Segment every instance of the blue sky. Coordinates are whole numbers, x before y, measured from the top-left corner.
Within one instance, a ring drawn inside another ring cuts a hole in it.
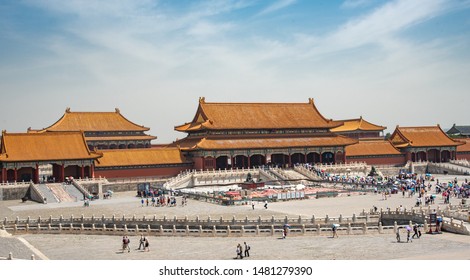
[[[5,0],[0,2],[0,128],[12,132],[24,132],[28,127],[42,128],[52,124],[61,117],[67,106],[73,111],[113,111],[117,106],[125,116],[136,123],[151,127],[150,133],[157,136],[157,143],[167,143],[186,135],[173,130],[174,126],[190,121],[195,114],[199,96],[205,96],[207,102],[308,102],[308,97],[313,97],[320,112],[327,118],[344,119],[362,116],[371,122],[388,127],[387,131],[392,132],[396,125],[415,126],[440,124],[445,129],[454,124],[469,125],[470,81],[470,0],[383,1],[367,0],[321,1],[283,0],[275,1],[189,1],[121,0],[117,1]]]

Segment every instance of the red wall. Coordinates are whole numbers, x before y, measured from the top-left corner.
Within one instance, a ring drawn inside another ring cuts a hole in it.
[[[131,169],[107,170],[101,170],[95,169],[95,177],[118,178],[141,177],[157,177],[155,176],[167,177],[174,176],[185,170],[191,169],[191,166],[183,166],[181,167],[171,167],[153,168]]]
[[[457,159],[460,160],[465,160],[465,159],[469,161],[470,161],[470,152],[457,152],[456,155]]]
[[[370,157],[372,158],[366,157],[353,157],[355,158],[346,157],[346,159],[347,163],[356,162],[365,162],[369,165],[403,165],[406,163],[406,159],[405,155],[401,155],[403,156],[393,157]]]

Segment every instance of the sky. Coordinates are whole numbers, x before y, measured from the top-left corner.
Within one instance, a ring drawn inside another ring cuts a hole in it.
[[[114,111],[117,107],[125,117],[137,124],[152,128],[148,133],[158,137],[155,144],[168,143],[187,135],[174,131],[174,127],[191,121],[196,113],[199,97],[205,97],[206,102],[282,102],[307,103],[309,98],[314,98],[316,106],[326,118],[339,119],[363,118],[375,124],[387,126],[386,132],[393,132],[396,126],[429,126],[439,124],[444,130],[454,124],[469,125],[470,79],[470,0],[402,0],[392,1],[362,0],[328,1],[292,0],[258,1],[254,0],[196,1],[118,0],[111,1],[43,0],[2,0],[0,6],[0,129],[10,132],[25,132],[29,126],[35,129],[47,127],[59,119],[68,107],[73,111]]]

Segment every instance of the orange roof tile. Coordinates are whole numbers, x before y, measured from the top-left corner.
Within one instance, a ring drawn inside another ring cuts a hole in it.
[[[185,132],[200,130],[249,129],[283,129],[306,128],[332,128],[340,125],[343,123],[325,119],[319,112],[314,104],[313,99],[309,99],[309,103],[206,103],[204,98],[200,98],[198,110],[192,122],[175,127],[175,130]]]
[[[361,141],[355,144],[346,147],[346,156],[359,156],[380,155],[401,155],[401,152],[394,147],[389,141],[383,140],[376,141]]]
[[[144,140],[152,140],[156,139],[156,137],[148,135],[141,135],[131,136],[127,135],[125,136],[106,136],[94,137],[96,136],[85,137],[87,141],[113,141],[124,140],[122,141],[129,140],[137,140],[135,141]]]
[[[455,140],[464,144],[459,146],[457,148],[457,152],[470,152],[470,139],[457,139]]]
[[[95,159],[101,157],[101,153],[92,152],[88,149],[83,132],[57,132],[35,133],[8,133],[4,131],[2,134],[2,146],[0,160],[5,162],[26,161],[68,160],[72,160]]]
[[[187,163],[186,159],[181,153],[180,149],[176,148],[147,148],[143,149],[130,149],[108,150],[103,150],[103,157],[97,160],[96,167],[125,166],[148,165],[175,164],[180,164]]]
[[[332,132],[347,132],[360,130],[361,131],[382,131],[386,129],[386,127],[373,124],[365,120],[361,117],[357,119],[343,120],[338,120],[338,122],[343,122],[344,124],[338,127],[334,128],[331,129]]]
[[[148,131],[149,128],[135,124],[127,119],[120,113],[119,109],[116,109],[115,112],[71,112],[68,107],[65,113],[55,124],[48,127],[38,131],[38,132],[51,131]],[[34,132],[34,130],[29,130],[30,132]]]
[[[184,139],[177,142],[177,145],[181,147],[182,150],[194,150],[198,149],[207,150],[242,149],[253,149],[276,148],[301,147],[318,147],[347,146],[356,143],[357,141],[343,136],[329,135],[330,136],[308,137],[287,137],[265,138],[231,138],[233,139],[225,138],[204,138]]]
[[[442,130],[438,124],[437,126],[427,127],[399,127],[398,125],[395,131],[390,138],[395,147],[409,147],[407,146],[416,147],[457,146],[461,144],[461,143],[455,141],[448,137]]]

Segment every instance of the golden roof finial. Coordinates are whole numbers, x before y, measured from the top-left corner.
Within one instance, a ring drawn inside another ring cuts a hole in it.
[[[200,97],[199,99],[199,103],[205,103],[205,97]]]
[[[309,104],[313,104],[314,103],[314,99],[313,98],[309,98]]]
[[[118,113],[120,113],[120,109],[119,108],[115,108],[115,112]]]
[[[70,113],[71,110],[70,107],[67,107],[65,111],[66,113]]]

